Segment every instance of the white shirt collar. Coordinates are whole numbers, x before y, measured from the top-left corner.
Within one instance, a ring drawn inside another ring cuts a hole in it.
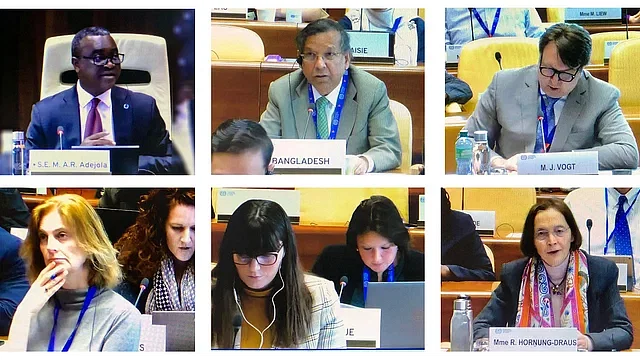
[[[77,90],[79,105],[83,107],[87,106],[92,100],[95,97],[89,93],[81,86],[80,81],[78,81],[76,86]],[[102,103],[104,103],[110,109],[112,104],[110,95],[111,93],[111,89],[108,90],[101,94],[96,97],[100,99]]]
[[[333,89],[329,94],[325,96],[332,106],[336,105],[339,94],[342,81],[341,81],[336,88]],[[319,93],[317,89],[312,85],[312,89],[314,97],[314,102],[320,97],[324,96],[323,95]]]

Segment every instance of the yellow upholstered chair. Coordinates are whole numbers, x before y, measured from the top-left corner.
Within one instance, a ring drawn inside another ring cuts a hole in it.
[[[599,33],[591,34],[592,44],[592,49],[590,61],[590,64],[604,64],[604,45],[606,41],[612,41],[614,40],[619,41],[626,40],[627,35],[625,31],[613,31],[609,32],[603,32]],[[640,31],[631,31],[628,33],[629,39],[640,38]]]
[[[461,116],[455,116],[451,117],[445,117],[445,174],[456,174],[455,144],[460,131],[466,124],[466,119]]]
[[[223,25],[211,24],[211,60],[246,61],[260,61],[264,60],[265,54],[264,44],[259,35],[252,30],[240,27]]]
[[[445,189],[449,195],[449,199],[451,203],[451,208],[454,210],[462,210],[462,197],[463,189],[461,188],[445,188]]]
[[[389,100],[390,109],[396,121],[398,128],[401,145],[402,157],[400,168],[403,174],[409,174],[412,160],[412,118],[410,113],[406,106],[399,102],[394,100]]]
[[[463,107],[465,111],[470,112],[474,109],[478,101],[480,94],[486,90],[496,72],[500,70],[499,65],[495,57],[496,52],[500,52],[502,59],[502,69],[518,68],[538,63],[538,39],[522,37],[494,37],[476,40],[465,44],[461,50],[457,77],[467,83],[472,88],[473,96]]]
[[[546,8],[547,18],[547,22],[550,23],[557,23],[564,22],[565,18],[565,8]]]
[[[512,232],[517,233],[522,232],[524,222],[529,210],[536,202],[536,195],[535,188],[463,188],[463,210],[478,210],[495,211],[496,223],[496,237],[503,237]]]
[[[300,224],[310,225],[347,226],[353,212],[362,200],[366,199],[373,195],[384,195],[393,201],[405,222],[409,220],[408,213],[408,188],[359,188],[296,188],[300,193],[301,200],[300,219]]]
[[[616,45],[613,50],[609,62],[609,83],[615,86],[619,89],[621,94],[619,100],[620,107],[640,106],[640,83],[638,80],[638,75],[640,72],[640,39],[630,39]]]

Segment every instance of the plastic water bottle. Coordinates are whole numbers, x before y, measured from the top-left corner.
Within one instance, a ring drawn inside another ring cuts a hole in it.
[[[483,130],[479,130],[474,132],[474,139],[475,143],[473,155],[474,155],[473,165],[474,173],[477,175],[490,175],[490,164],[489,159],[490,155],[489,151],[487,135],[487,131]]]
[[[454,306],[453,313],[450,324],[450,335],[451,351],[472,351],[472,320],[469,316],[467,308],[470,307],[469,300],[459,298],[459,299],[454,300]]]
[[[459,136],[455,143],[455,153],[456,161],[457,165],[456,174],[461,175],[469,175],[473,174],[473,170],[472,166],[473,160],[473,152],[474,144],[472,139],[468,137],[468,131],[465,129],[460,130]]]
[[[20,131],[14,131],[12,138],[12,175],[26,175],[25,153],[24,132]]]

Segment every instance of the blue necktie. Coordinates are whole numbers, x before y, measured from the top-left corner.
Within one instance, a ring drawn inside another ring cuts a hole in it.
[[[614,238],[615,236],[615,249],[616,255],[632,255],[631,239],[629,227],[625,212],[623,206],[627,199],[624,195],[620,195],[618,203],[618,208],[615,219]]]

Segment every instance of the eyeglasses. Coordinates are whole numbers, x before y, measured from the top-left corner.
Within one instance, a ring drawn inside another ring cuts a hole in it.
[[[342,53],[330,52],[324,53],[323,55],[317,55],[319,54],[308,52],[310,53],[303,53],[299,55],[302,57],[303,61],[310,62],[315,62],[319,56],[321,56],[322,57],[324,61],[332,61],[338,57]]]
[[[111,61],[113,65],[118,65],[122,63],[124,59],[124,54],[120,53],[107,57],[108,56],[99,55],[99,54],[92,56],[81,56],[81,58],[87,59],[91,60],[92,63],[97,66],[102,66],[106,65],[108,61]]]
[[[550,67],[546,67],[540,66],[539,69],[540,74],[546,77],[551,78],[556,74],[558,74],[558,79],[561,81],[565,82],[569,82],[573,81],[573,80],[580,70],[580,68],[579,68],[572,74],[568,72],[564,71],[560,71]]]
[[[563,238],[569,234],[570,233],[570,229],[566,227],[562,226],[557,226],[552,231],[555,237],[559,238]],[[550,234],[548,230],[539,230],[535,232],[535,240],[540,241],[545,241],[549,239]]]
[[[246,265],[250,264],[251,260],[255,258],[259,265],[265,266],[269,266],[275,264],[278,258],[279,251],[277,252],[268,253],[255,257],[251,257],[251,256],[234,253],[233,256],[234,263],[238,265]]]

